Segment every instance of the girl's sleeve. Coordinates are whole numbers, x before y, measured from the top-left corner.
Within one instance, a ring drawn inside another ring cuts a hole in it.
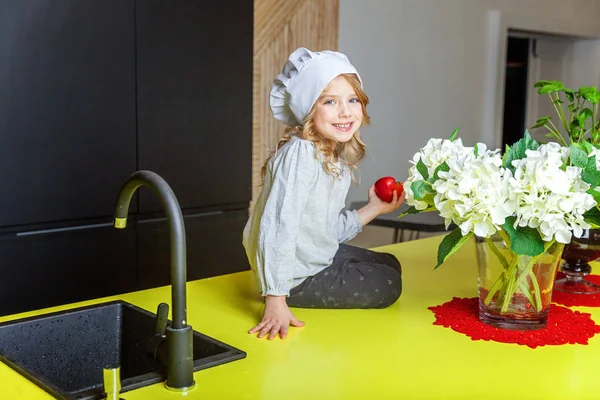
[[[362,231],[362,225],[360,221],[359,216],[356,210],[347,210],[340,213],[338,217],[338,241],[341,243],[346,242],[350,240],[355,237],[358,233]]]
[[[293,272],[298,264],[296,253],[296,245],[299,232],[300,221],[309,193],[309,187],[316,171],[316,162],[312,143],[297,140],[289,145],[273,164],[273,168],[271,190],[265,205],[260,223],[258,243],[258,267],[261,271],[261,283],[263,296],[270,295],[288,295],[293,283]]]

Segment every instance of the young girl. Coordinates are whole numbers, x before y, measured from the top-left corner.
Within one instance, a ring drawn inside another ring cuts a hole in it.
[[[382,202],[376,195],[373,186],[369,189],[367,205],[357,211],[342,211],[353,173],[366,150],[359,133],[360,125],[370,123],[366,110],[368,98],[363,91],[360,77],[345,55],[332,51],[314,52],[300,47],[291,54],[281,73],[273,83],[270,96],[270,106],[274,117],[288,125],[283,139],[278,143],[276,152],[263,165],[263,187],[243,234],[243,243],[251,266],[258,278],[265,301],[262,321],[248,332],[274,339],[279,334],[282,339],[286,337],[289,326],[304,326],[290,311],[289,307],[338,308],[381,308],[389,306],[399,298],[402,289],[400,263],[391,255],[340,244],[351,239],[378,215],[391,212],[399,207],[405,199],[395,192],[392,203]]]

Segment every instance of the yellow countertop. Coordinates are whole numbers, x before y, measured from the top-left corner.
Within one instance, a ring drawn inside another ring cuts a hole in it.
[[[295,316],[307,323],[304,328],[291,328],[288,339],[271,341],[248,335],[247,331],[261,318],[262,304],[250,272],[237,273],[188,283],[188,320],[194,329],[247,352],[247,358],[194,373],[197,387],[185,396],[167,391],[161,383],[122,394],[125,400],[198,399],[308,400],[395,399],[600,399],[599,371],[600,365],[600,337],[591,338],[588,345],[545,346],[534,349],[525,346],[473,340],[448,328],[432,325],[435,316],[427,307],[444,303],[454,297],[474,297],[478,294],[474,244],[466,245],[437,270],[433,270],[440,236],[427,239],[381,247],[376,250],[394,253],[402,263],[404,291],[399,301],[385,310],[324,310],[294,309]],[[37,314],[117,299],[127,301],[154,312],[159,301],[170,302],[170,287],[149,290],[0,318],[0,322]],[[0,399],[47,399],[51,397],[4,364],[0,364]],[[600,323],[600,309],[580,307],[580,311],[589,312]]]

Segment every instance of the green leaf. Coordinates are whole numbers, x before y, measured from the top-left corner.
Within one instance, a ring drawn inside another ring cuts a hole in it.
[[[593,104],[598,104],[600,100],[600,93],[597,88],[593,87],[581,87],[579,91],[579,92],[583,98],[584,98],[589,102]]]
[[[597,206],[592,208],[585,213],[583,214],[585,222],[586,222],[596,227],[600,226],[600,211]]]
[[[417,200],[422,200],[426,195],[430,193],[434,193],[431,187],[431,184],[425,181],[416,181],[411,184],[411,190],[413,191],[414,197]]]
[[[593,195],[592,196],[596,202],[600,204],[600,192],[596,190],[594,189],[596,188],[590,188],[585,192],[591,195]]]
[[[511,249],[514,253],[523,255],[536,256],[544,252],[544,243],[537,229],[526,227],[518,227],[515,230],[514,225],[517,217],[512,216],[507,217],[503,227],[509,235],[511,242]]]
[[[477,157],[479,152],[479,147],[477,143],[474,147],[474,156]]]
[[[593,113],[592,112],[589,108],[585,108],[581,110],[581,111],[576,117],[579,123],[580,128],[581,127],[585,127],[586,125],[586,120],[590,118],[591,117]]]
[[[421,200],[429,205],[434,205],[435,193],[427,193]]]
[[[564,88],[563,91],[570,102],[573,102],[575,97],[574,92],[572,89]]]
[[[571,145],[569,148],[570,158],[571,165],[582,168],[582,169],[586,169],[588,165],[588,156],[586,152],[575,145]]]
[[[434,211],[436,211],[438,210],[434,207],[430,207],[423,210],[419,210],[414,207],[415,206],[410,206],[407,210],[399,215],[398,218],[405,217],[403,216],[409,215],[422,213]]]
[[[559,167],[562,171],[566,171],[567,170],[567,166],[566,163],[564,163]]]
[[[569,147],[570,159],[570,164],[577,167],[582,168],[581,179],[595,188],[600,182],[600,171],[597,171],[596,166],[596,156],[588,157],[588,153],[579,147],[586,147],[586,144],[591,147],[592,145],[586,142],[579,145],[572,145]]]
[[[538,127],[543,127],[551,118],[550,116],[546,116],[537,120],[535,125],[531,127],[531,129],[540,128]]]
[[[587,161],[586,171],[596,171],[596,155],[591,155],[593,156],[588,156]]]
[[[453,131],[453,132],[449,138],[450,141],[454,141],[458,134],[460,128],[457,126]]]
[[[550,83],[552,81],[546,80],[540,80],[534,84],[534,87],[537,88],[541,87]]]
[[[559,91],[564,89],[564,86],[562,82],[555,80],[548,83],[539,87],[538,92],[540,94],[546,94],[552,92]]]
[[[514,168],[512,165],[512,161],[521,159],[526,157],[526,150],[535,150],[539,147],[539,143],[533,139],[531,137],[528,130],[526,130],[523,138],[514,144],[505,154],[504,167],[511,170],[514,174]]]
[[[585,141],[581,143],[586,153],[588,154],[592,152],[594,148],[592,144],[587,141]]]
[[[585,182],[589,184],[593,187],[597,187],[600,183],[600,171],[592,170],[584,170],[581,174],[581,179]],[[594,159],[596,158],[594,157],[590,157]]]
[[[444,238],[440,244],[438,250],[437,263],[434,269],[437,269],[440,265],[444,263],[448,257],[455,253],[463,244],[473,236],[473,233],[471,232],[464,236],[462,234],[460,228],[456,228],[451,232],[447,235]]]
[[[592,116],[593,114],[592,110],[589,108],[584,108],[579,114],[580,118],[582,118],[585,120],[586,120]]]
[[[502,156],[502,165],[506,165],[506,161],[511,148],[510,147],[507,143],[505,146],[505,150]]]
[[[406,211],[400,214],[398,218],[400,218],[407,215],[412,214],[417,214],[421,212],[422,211],[417,209],[413,206],[410,206]]]
[[[429,178],[429,174],[427,166],[423,163],[422,159],[419,159],[418,163],[417,163],[416,167],[418,171],[422,176],[424,180],[427,180]]]
[[[446,161],[445,163],[440,164],[436,169],[433,176],[433,182],[434,182],[439,179],[439,172],[441,171],[448,172],[450,169]]]

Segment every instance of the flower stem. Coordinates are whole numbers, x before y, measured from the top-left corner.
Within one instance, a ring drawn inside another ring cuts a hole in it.
[[[509,277],[508,281],[502,302],[501,313],[505,313],[508,309],[510,301],[514,294],[519,283],[520,283],[518,279],[516,279],[517,273],[517,261],[519,257],[515,254],[514,260],[511,264],[511,268],[509,271]]]
[[[544,251],[535,256],[520,255],[512,252],[512,258],[509,263],[506,257],[489,237],[484,239],[492,252],[498,258],[504,269],[493,284],[482,302],[488,307],[496,297],[495,303],[500,305],[500,313],[506,313],[514,296],[517,291],[523,295],[537,312],[541,311],[543,307],[540,288],[533,270],[538,261],[548,250],[554,244],[554,240],[544,243]],[[508,248],[510,248],[510,239],[507,233],[501,230],[499,232]],[[527,281],[528,276],[531,280],[531,284]]]
[[[596,121],[597,119],[598,107],[598,103],[593,107],[592,120],[591,133],[591,137],[592,143],[596,141],[595,137],[594,139]]]
[[[498,258],[502,264],[505,269],[509,269],[509,264],[505,257],[501,254],[497,247],[495,246],[490,238],[485,238],[485,240],[488,245],[492,251]]]
[[[537,312],[540,312],[542,309],[542,303],[540,290],[538,282],[536,277],[534,273],[530,269],[529,274],[532,282],[535,298],[535,303],[531,302],[531,299],[530,301],[535,307]]]
[[[568,145],[566,141],[560,132],[560,131],[556,126],[551,120],[548,120],[548,123],[552,125],[552,129],[547,123],[545,126],[555,137],[563,146],[568,147]]]
[[[489,305],[493,298],[496,293],[500,290],[498,299],[500,299],[505,291],[507,285],[503,285],[505,280],[505,276],[507,276],[507,272],[510,268],[510,265],[504,256],[490,238],[484,238],[487,244],[491,250],[496,256],[499,259],[505,270],[497,279],[492,286],[485,299],[484,300],[484,305]],[[510,245],[510,240],[507,234],[503,230],[499,230],[500,233],[504,240],[507,247],[511,246]]]
[[[534,307],[539,308],[536,304],[536,300],[531,294],[528,287],[526,282],[521,282],[520,288],[522,293]],[[537,302],[538,305],[541,302]]]
[[[557,102],[556,105],[558,109],[557,111],[560,110],[559,114],[564,127],[566,132],[568,133],[569,131],[568,125],[570,121],[569,122],[566,120],[566,116],[564,111],[564,107],[558,102],[560,99],[559,92],[555,92]]]
[[[495,294],[501,287],[503,288],[504,279],[505,273],[502,273],[492,286],[485,299],[484,298],[484,303],[486,306],[489,305],[493,298]],[[501,298],[501,295],[498,297]]]
[[[502,238],[505,244],[506,248],[510,248],[511,246],[511,242],[510,237],[507,232],[503,229],[501,229],[498,231]]]
[[[541,256],[547,251],[554,242],[554,240],[544,243],[544,251],[536,256],[527,258],[530,258],[525,267],[521,269],[520,274],[516,277],[516,281],[509,281],[502,305],[501,310],[502,313],[507,312],[510,301],[514,295],[518,287],[521,287],[521,283],[525,283],[526,276],[531,276],[534,293],[536,302],[535,303],[536,310],[541,311],[542,304],[541,303],[541,296],[538,283],[536,278],[532,271],[533,267]],[[515,254],[514,262],[510,264],[512,268],[514,264],[514,276],[518,275],[516,271],[517,270],[518,260],[520,256]],[[523,293],[527,298],[527,295],[531,295],[531,291],[528,286]]]

